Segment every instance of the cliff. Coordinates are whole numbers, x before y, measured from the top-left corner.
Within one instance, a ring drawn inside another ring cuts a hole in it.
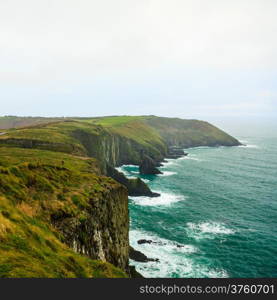
[[[128,235],[129,227],[128,204],[128,195],[157,197],[141,179],[128,179],[114,168],[123,164],[133,164],[140,165],[140,171],[144,174],[158,173],[158,168],[165,157],[178,157],[183,154],[183,147],[204,146],[234,146],[240,144],[237,140],[210,124],[202,121],[173,119],[150,116],[130,117],[117,117],[61,119],[46,120],[24,119],[31,126],[15,129],[1,123],[4,129],[0,133],[0,277],[116,277],[139,276],[134,269],[129,267],[129,244]]]
[[[107,177],[96,175],[99,171],[96,162],[90,159],[86,160],[62,154],[49,155],[48,151],[41,151],[25,149],[2,148],[0,165],[13,165],[9,167],[0,167],[0,277],[126,277],[129,272],[129,245],[128,234],[129,230],[128,199],[127,190],[115,181]]]
[[[41,124],[30,127],[21,128],[17,130],[6,130],[4,135],[0,135],[0,145],[2,144],[27,148],[34,148],[68,153],[80,156],[87,156],[96,158],[103,163],[107,163],[112,166],[119,166],[125,164],[140,164],[144,156],[147,155],[156,162],[162,161],[169,151],[169,147],[174,146],[183,148],[201,146],[235,146],[240,145],[240,142],[226,133],[207,122],[195,120],[185,120],[174,118],[167,118],[151,116],[143,116],[139,117],[115,117],[67,119],[63,121],[58,120],[51,123]]]
[[[236,139],[218,128],[207,122],[198,120],[187,120],[176,118],[165,118],[161,117],[149,116],[150,117],[145,117],[144,122],[148,125],[156,130],[164,140],[168,146],[176,146],[184,148],[203,146],[237,146],[241,143]]]

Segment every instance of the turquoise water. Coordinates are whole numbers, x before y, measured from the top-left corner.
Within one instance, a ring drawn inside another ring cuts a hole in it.
[[[153,190],[162,193],[160,198],[136,197],[130,197],[130,215],[131,219],[130,242],[133,247],[152,258],[159,258],[160,262],[139,263],[130,261],[146,277],[277,277],[277,137],[267,137],[237,136],[242,142],[246,143],[247,147],[223,147],[213,148],[203,147],[186,149],[190,156],[176,160],[169,160],[161,170],[165,173],[161,176],[147,176],[143,178]],[[139,176],[137,166],[124,166],[120,169],[130,177]],[[138,239],[150,239],[157,243],[137,245]]]

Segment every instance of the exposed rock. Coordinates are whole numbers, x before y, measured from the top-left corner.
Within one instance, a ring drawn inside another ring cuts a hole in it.
[[[144,276],[141,276],[143,275],[139,273],[134,266],[130,266],[129,269],[129,274],[131,278],[144,278]]]
[[[140,164],[139,167],[140,174],[147,175],[151,175],[162,174],[162,172],[156,168],[157,164],[150,156],[144,155]]]
[[[165,243],[159,242],[155,242],[151,240],[141,239],[142,240],[138,240],[137,243],[140,244],[150,244],[163,245],[167,245]]]
[[[141,239],[142,240],[138,240],[137,243],[140,244],[154,244],[163,246],[167,244],[165,243],[159,242],[155,242],[151,240]],[[178,248],[182,248],[185,246],[178,244],[176,244],[176,247]]]
[[[51,217],[52,224],[63,234],[65,243],[69,246],[76,252],[102,261],[109,262],[123,270],[128,271],[129,265],[129,224],[128,201],[128,196],[126,188],[118,184],[117,187],[103,192],[102,196],[97,199],[91,199],[89,209],[83,212],[86,216],[84,221],[79,218],[62,213],[53,215]]]
[[[144,244],[148,243],[149,244],[153,243],[153,241],[151,240],[140,239],[142,240],[138,240],[137,243],[140,244]]]
[[[107,174],[107,175],[111,177],[118,182],[124,185],[128,190],[130,196],[141,196],[156,197],[160,196],[160,194],[152,192],[145,182],[143,182],[140,178],[132,179],[128,179],[125,175],[109,165],[106,166]]]
[[[145,182],[144,184],[144,182],[139,178],[135,178],[137,179],[129,179],[128,182],[127,189],[128,187],[129,195],[132,196],[143,196],[154,197],[158,197],[161,195],[158,193],[152,192]]]
[[[159,262],[159,259],[155,259],[149,258],[141,252],[137,250],[136,250],[132,247],[130,245],[130,250],[129,255],[130,259],[134,260],[138,262]]]
[[[186,156],[189,154],[185,152],[184,151],[182,148],[175,146],[170,146],[168,150],[168,152],[166,156],[166,158],[175,159],[185,156]]]

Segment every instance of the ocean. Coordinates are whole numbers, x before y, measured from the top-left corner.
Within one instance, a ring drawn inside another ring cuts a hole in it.
[[[225,277],[277,277],[277,136],[274,132],[270,135],[243,134],[234,136],[247,146],[231,147],[201,147],[185,149],[189,156],[175,160],[170,159],[160,168],[163,174],[156,176],[139,176],[138,166],[123,166],[119,168],[129,177],[141,177],[154,191],[162,194],[157,198],[141,197],[130,197],[129,201],[130,213],[130,244],[136,249],[142,252],[150,258],[158,258],[159,262],[140,263],[131,260],[130,264],[135,265],[137,270],[145,277],[197,278],[202,277],[220,278]],[[140,239],[152,240],[151,244],[137,244]]]

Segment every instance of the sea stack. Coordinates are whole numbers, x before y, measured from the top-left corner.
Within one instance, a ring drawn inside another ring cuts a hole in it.
[[[157,164],[152,158],[146,155],[144,155],[142,160],[139,166],[139,168],[140,174],[145,175],[154,175],[161,174],[163,173],[159,170],[158,170],[156,166]]]

